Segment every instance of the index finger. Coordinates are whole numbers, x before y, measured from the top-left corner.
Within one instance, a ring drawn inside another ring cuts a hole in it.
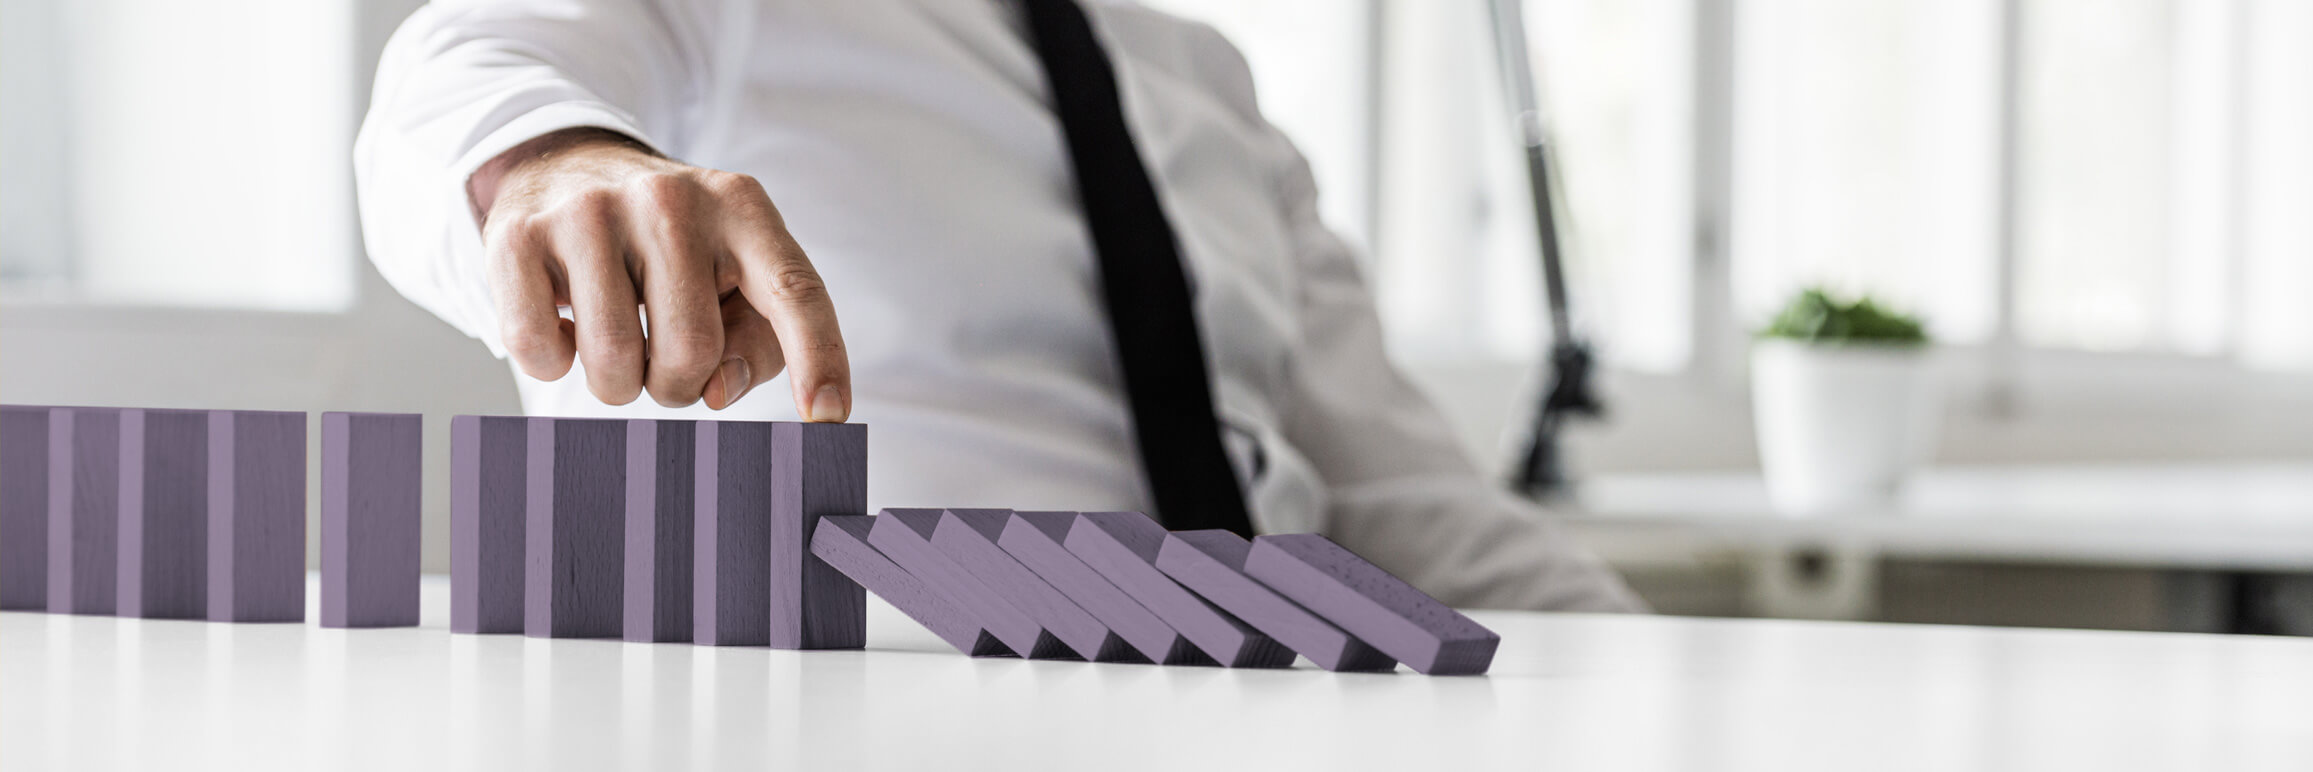
[[[729,203],[727,244],[738,265],[740,293],[771,323],[786,363],[798,415],[813,422],[840,422],[848,418],[852,400],[848,359],[833,305],[822,278],[790,234],[758,182],[744,175],[731,175],[715,182],[728,190],[723,199]]]

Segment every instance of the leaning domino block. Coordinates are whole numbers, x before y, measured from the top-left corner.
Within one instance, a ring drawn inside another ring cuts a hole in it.
[[[1500,642],[1499,635],[1317,533],[1257,536],[1243,564],[1246,573],[1421,673],[1436,675],[1485,673]]]
[[[531,418],[527,429],[525,634],[532,637],[579,638],[618,638],[623,632],[626,421],[606,419]]]
[[[932,546],[996,591],[1084,659],[1096,661],[1146,661],[1131,646],[1088,613],[1001,548],[996,542],[1011,517],[1011,511],[1002,509],[945,509],[934,528]]]
[[[116,609],[120,511],[120,410],[111,408],[54,408],[49,417],[48,545],[48,612],[111,615]]]
[[[1141,658],[1162,664],[1214,665],[1214,661],[1138,602],[1097,573],[1062,545],[1078,516],[1075,512],[1014,512],[1005,523],[996,542],[1009,555],[1083,609],[1138,652]]]
[[[678,642],[691,640],[695,498],[696,423],[677,420],[634,420],[627,422],[623,627],[625,640],[640,642]]]
[[[116,614],[123,616],[174,619],[199,619],[207,617],[208,557],[208,415],[198,410],[130,409],[120,412],[120,516]]]
[[[1225,530],[1214,529],[1173,533],[1166,537],[1156,565],[1177,581],[1328,670],[1342,671],[1385,670],[1394,667],[1393,659],[1290,601],[1242,572],[1250,545],[1244,538]]]
[[[857,649],[865,644],[865,600],[863,588],[811,553],[808,547],[819,519],[829,515],[866,515],[867,427],[863,424],[809,423],[773,423],[773,440],[770,527],[767,559],[769,586],[768,646],[784,649]]]
[[[694,555],[693,570],[693,642],[708,645],[765,645],[769,643],[769,567],[771,491],[773,479],[772,424],[764,422],[713,421],[695,425]]]
[[[49,458],[49,407],[0,405],[0,610],[43,610],[47,609]]]
[[[1290,667],[1295,656],[1291,650],[1182,587],[1155,567],[1167,532],[1152,519],[1139,512],[1080,513],[1065,537],[1064,546],[1091,568],[1179,632],[1209,656],[1230,667],[1273,668]]]
[[[452,417],[452,598],[451,629],[460,633],[522,633],[525,625],[528,419],[519,417],[465,415]]]
[[[811,543],[812,554],[894,606],[960,651],[972,656],[1015,656],[1013,652],[965,613],[872,547],[868,538],[876,518],[865,516],[830,516],[821,518]]]
[[[298,622],[305,617],[305,585],[307,418],[303,412],[249,411],[211,411],[207,416],[207,537],[208,555],[207,616],[209,620],[231,622]]]
[[[330,412],[322,416],[322,579],[320,605],[321,626],[341,628],[415,626],[419,619],[418,574],[419,570],[422,419],[420,415]]]
[[[935,509],[887,509],[875,518],[869,534],[869,544],[981,625],[1013,652],[1024,652],[1031,659],[1079,659],[1069,646],[1041,627],[1003,595],[931,545],[942,513]]]

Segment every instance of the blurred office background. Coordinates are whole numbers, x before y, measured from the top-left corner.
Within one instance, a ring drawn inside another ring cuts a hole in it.
[[[1531,0],[1525,29],[1560,176],[1576,324],[1598,347],[1608,416],[1572,426],[1567,453],[1580,487],[1560,509],[1665,612],[2155,629],[2291,631],[2287,606],[2313,607],[2295,576],[2313,564],[2313,302],[2313,62],[2313,5],[2295,0]],[[0,0],[0,399],[11,402],[424,411],[438,456],[450,413],[515,411],[507,368],[391,292],[361,258],[347,156],[379,47],[415,0]],[[1474,454],[1508,468],[1549,341],[1526,180],[1495,64],[1485,0],[1149,0],[1218,27],[1247,52],[1268,113],[1313,160],[1331,223],[1366,251],[1395,354],[1438,399]],[[1885,510],[1789,519],[1760,495],[1747,362],[1752,333],[1796,288],[1819,284],[1873,296],[1924,316],[1945,369],[1941,440],[1920,483]],[[446,518],[438,480],[428,517]]]

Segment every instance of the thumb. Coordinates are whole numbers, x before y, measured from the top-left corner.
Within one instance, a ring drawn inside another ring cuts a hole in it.
[[[735,403],[755,387],[776,377],[784,370],[785,363],[778,339],[769,322],[739,292],[730,292],[721,301],[721,311],[724,329],[724,350],[720,364],[704,386],[703,399],[713,410],[723,410]]]

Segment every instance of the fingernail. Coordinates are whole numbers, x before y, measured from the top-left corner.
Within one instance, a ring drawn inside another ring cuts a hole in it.
[[[725,395],[722,405],[726,408],[733,404],[751,388],[752,384],[749,368],[745,360],[741,358],[728,359],[719,369]]]
[[[817,422],[840,422],[846,419],[845,409],[836,386],[828,385],[817,391],[812,402],[810,412],[810,420]]]

